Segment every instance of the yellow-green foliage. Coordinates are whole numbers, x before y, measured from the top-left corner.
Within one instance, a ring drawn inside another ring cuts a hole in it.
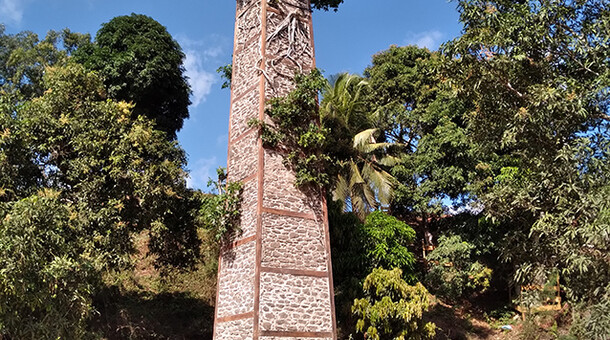
[[[192,268],[199,253],[199,241],[192,212],[197,203],[186,187],[183,151],[163,133],[154,129],[153,123],[143,117],[133,117],[130,104],[107,100],[100,79],[79,65],[70,63],[65,66],[46,69],[43,79],[44,94],[16,106],[0,105],[0,122],[10,130],[0,144],[0,187],[5,193],[0,198],[0,334],[15,339],[79,339],[84,337],[88,319],[94,314],[93,297],[100,289],[102,272],[129,267],[135,247],[133,236],[144,230],[149,230],[148,252],[155,257],[155,266]]]
[[[365,279],[363,287],[366,298],[355,300],[351,310],[359,318],[356,327],[357,332],[366,333],[368,339],[376,340],[383,339],[405,340],[412,339],[427,339],[434,337],[436,326],[432,323],[425,323],[422,319],[423,313],[429,309],[430,301],[428,291],[420,282],[412,286],[407,284],[402,278],[402,271],[398,269],[388,270],[376,268]]]

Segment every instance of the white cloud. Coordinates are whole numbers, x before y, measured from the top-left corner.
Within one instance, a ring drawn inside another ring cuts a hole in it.
[[[205,101],[206,97],[210,94],[213,84],[217,82],[216,75],[204,69],[204,57],[201,52],[186,49],[185,52],[186,57],[185,59],[184,66],[186,71],[186,75],[193,91],[191,101],[192,99],[192,107],[196,107],[201,103]]]
[[[26,0],[0,0],[0,22],[5,21],[9,22],[13,24],[20,24],[23,16],[23,6]]]
[[[178,34],[177,39],[184,51],[186,57],[184,64],[187,76],[193,92],[191,99],[192,103],[192,107],[196,107],[203,102],[210,93],[214,84],[218,82],[219,78],[215,71],[218,65],[222,64],[221,59],[224,59],[226,41],[223,37],[214,35],[208,36],[200,40],[194,40],[185,35]]]
[[[416,33],[409,33],[405,42],[406,45],[416,45],[420,47],[425,47],[431,50],[435,50],[439,47],[441,42],[444,35],[442,32],[435,30],[431,31],[428,31]]]
[[[204,57],[206,60],[211,59],[215,59],[219,57],[224,51],[222,47],[220,46],[216,46],[205,49],[203,52]]]
[[[216,168],[218,162],[216,157],[210,158],[205,158],[197,160],[192,166],[192,168],[187,179],[187,186],[190,188],[205,190],[207,189],[207,183],[210,178],[215,179],[216,177]]]

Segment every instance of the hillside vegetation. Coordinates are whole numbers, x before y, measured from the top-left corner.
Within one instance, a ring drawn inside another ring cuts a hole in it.
[[[275,124],[255,121],[266,147],[281,147],[289,152],[288,161],[297,174],[296,187],[323,186],[328,195],[336,310],[341,339],[609,339],[610,320],[610,5],[606,1],[454,0],[463,26],[462,35],[433,51],[415,46],[392,46],[374,55],[362,75],[340,74],[325,80],[320,70],[295,75],[295,91],[268,103],[267,114]],[[174,138],[188,116],[189,89],[183,70],[184,53],[164,27],[149,17],[133,14],[106,22],[94,38],[67,30],[50,33],[42,39],[30,32],[8,35],[0,26],[0,339],[211,339],[219,242],[237,229],[241,184],[227,182],[222,168],[207,194],[186,187],[186,155]],[[314,1],[318,9],[336,9],[342,1]],[[230,85],[230,66],[220,68]],[[142,72],[124,73],[137,66]]]

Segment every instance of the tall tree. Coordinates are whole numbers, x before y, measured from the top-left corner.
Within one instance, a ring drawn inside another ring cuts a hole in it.
[[[399,47],[394,46],[373,56],[372,65],[367,68],[364,74],[371,87],[366,100],[373,124],[381,133],[378,141],[394,143],[400,150],[401,160],[389,169],[398,182],[392,207],[393,214],[411,218],[417,216],[427,222],[429,214],[441,214],[445,199],[454,199],[454,203],[467,196],[467,185],[469,181],[469,170],[472,166],[471,147],[466,134],[463,114],[467,106],[460,100],[450,94],[439,73],[439,68],[445,61],[441,54],[413,46]]]
[[[128,16],[119,16],[104,24],[97,34],[94,43],[83,46],[76,51],[74,58],[91,70],[97,71],[103,79],[110,98],[135,103],[134,114],[143,115],[155,121],[157,129],[166,132],[169,138],[174,138],[183,125],[183,120],[189,117],[188,107],[190,103],[190,88],[186,78],[183,63],[185,56],[181,48],[163,26],[153,19],[144,15],[132,14]]]
[[[492,1],[458,1],[458,7],[464,27],[464,35],[444,47],[444,51],[451,59],[447,69],[447,79],[459,97],[476,105],[466,117],[469,135],[475,146],[478,162],[474,189],[490,218],[513,225],[505,237],[504,257],[521,265],[517,278],[523,282],[559,268],[570,297],[594,301],[604,294],[610,271],[610,262],[607,257],[610,231],[606,219],[607,205],[602,198],[608,187],[610,78],[610,4],[596,0],[522,1],[496,0]]]
[[[359,76],[344,73],[339,75],[324,89],[320,108],[321,124],[332,133],[327,136],[331,141],[327,144],[326,153],[331,154],[336,161],[339,169],[333,188],[333,198],[345,204],[363,220],[370,211],[374,210],[381,205],[388,205],[392,197],[395,181],[388,171],[389,167],[397,163],[397,158],[389,154],[392,143],[378,143],[375,138],[379,135],[379,131],[373,127],[372,120],[368,111],[364,94],[369,84]]]
[[[192,264],[199,247],[192,210],[196,208],[185,185],[184,152],[173,142],[169,141],[144,117],[133,117],[129,103],[107,100],[100,78],[77,64],[69,63],[65,66],[45,69],[43,79],[43,96],[18,104],[0,99],[0,190],[0,284],[0,334],[15,338],[82,338],[86,321],[92,312],[91,297],[99,286],[102,272],[127,266],[134,250],[133,235],[145,230],[151,235],[150,250],[159,265],[186,266]]]

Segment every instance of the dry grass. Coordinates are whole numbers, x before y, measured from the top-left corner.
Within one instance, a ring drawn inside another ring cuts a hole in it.
[[[201,262],[191,271],[171,271],[163,273],[154,267],[154,259],[147,255],[148,236],[144,232],[135,240],[138,251],[133,257],[134,265],[132,270],[110,273],[105,277],[106,289],[96,298],[95,305],[100,313],[91,326],[106,339],[211,339],[212,335],[216,281],[217,253],[214,244],[204,232],[200,235],[204,241],[201,256]]]

